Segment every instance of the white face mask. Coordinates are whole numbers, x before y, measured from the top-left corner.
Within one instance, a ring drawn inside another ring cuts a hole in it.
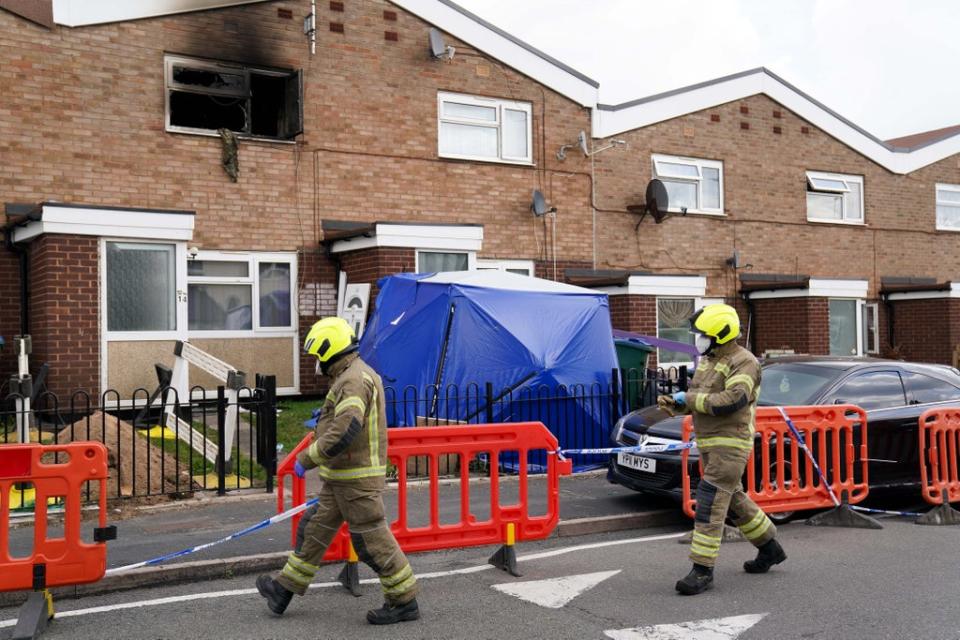
[[[705,355],[712,345],[713,344],[712,339],[703,334],[697,333],[695,339],[695,345],[697,349],[701,355]]]

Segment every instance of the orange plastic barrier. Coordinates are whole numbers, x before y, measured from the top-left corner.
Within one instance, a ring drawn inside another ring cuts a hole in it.
[[[759,407],[756,412],[756,436],[753,454],[748,460],[745,476],[746,492],[766,513],[773,513],[833,507],[834,502],[809,458],[804,452],[777,408]],[[857,504],[868,496],[867,416],[863,410],[853,405],[831,405],[784,408],[801,434],[836,496],[847,493],[850,504]],[[689,449],[682,452],[682,484],[684,512],[690,517],[694,516],[696,502],[691,493],[691,480],[689,472]],[[689,442],[693,433],[692,417],[688,416],[683,423],[683,442]]]
[[[960,500],[960,472],[958,472],[958,456],[960,456],[960,407],[927,410],[919,419],[919,460],[923,497],[930,504],[938,505],[943,503],[943,492],[946,491],[948,503]]]
[[[554,451],[558,449],[558,441],[541,422],[397,428],[388,430],[388,457],[398,470],[398,518],[390,526],[404,552],[412,552],[506,543],[508,526],[512,524],[518,541],[542,539],[549,536],[559,521],[559,476],[572,473],[572,462],[547,454],[547,506],[545,514],[533,516],[529,514],[527,460],[531,452],[541,450]],[[407,515],[408,510],[407,460],[418,455],[430,458],[428,487],[430,502],[429,523],[424,526],[410,526]],[[439,458],[448,455],[459,455],[459,521],[449,524],[440,522]],[[296,455],[311,442],[312,435],[308,435],[278,467],[278,512],[285,510],[283,494],[286,476],[292,476],[292,505],[302,504],[305,499],[305,481],[292,474]],[[519,493],[517,503],[503,505],[500,500],[499,458],[506,453],[517,453]],[[470,485],[476,481],[489,482],[489,518],[481,521],[471,512]],[[349,537],[344,526],[325,556],[326,560],[342,560],[348,557]],[[479,454],[489,454],[490,477],[471,477],[467,463]],[[294,541],[298,518],[293,523]]]
[[[94,582],[103,577],[106,569],[106,541],[113,535],[106,526],[107,468],[107,450],[102,443],[78,442],[61,445],[5,445],[0,448],[0,591],[29,590]],[[32,483],[35,492],[33,549],[31,555],[24,557],[11,557],[9,544],[10,496],[15,484]],[[81,532],[81,511],[84,482],[99,480],[99,529],[95,529],[94,544],[83,543]],[[60,497],[64,504],[63,537],[48,537],[47,500]],[[59,463],[43,463],[43,455],[58,453]]]

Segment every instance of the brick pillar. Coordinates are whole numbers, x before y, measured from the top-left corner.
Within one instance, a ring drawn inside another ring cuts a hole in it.
[[[30,308],[33,351],[30,370],[35,371],[44,361],[50,365],[47,387],[60,397],[60,407],[69,406],[70,394],[81,389],[91,394],[91,400],[98,402],[100,393],[99,246],[97,237],[61,235],[42,235],[30,244]]]
[[[754,311],[753,328],[756,354],[761,355],[767,350],[784,349],[791,349],[798,354],[825,355],[829,353],[829,303],[827,298],[815,297],[797,297],[793,298],[763,299],[753,301]]]
[[[300,282],[298,295],[299,327],[299,345],[303,345],[307,333],[315,322],[324,317],[337,315],[337,274],[335,265],[322,248],[308,248],[301,254],[298,265],[298,274]],[[316,394],[326,387],[326,381],[315,374],[315,358],[300,356],[300,390],[302,394]]]
[[[954,350],[960,342],[960,300],[949,298],[934,298],[918,300],[902,300],[892,302],[894,320],[893,353],[910,361],[951,364]]]
[[[404,272],[413,272],[415,268],[415,250],[407,248],[378,247],[339,254],[341,267],[347,274],[348,283],[371,283],[371,311],[375,305],[376,296],[379,292],[377,285],[379,279],[392,274]]]

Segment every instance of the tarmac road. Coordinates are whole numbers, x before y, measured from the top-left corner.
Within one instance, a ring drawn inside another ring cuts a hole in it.
[[[59,614],[43,637],[49,640],[95,638],[376,638],[553,639],[614,638],[622,640],[751,639],[960,639],[960,608],[957,604],[960,530],[956,527],[925,527],[887,518],[883,530],[820,528],[794,523],[781,528],[781,536],[789,561],[761,577],[743,573],[739,565],[755,552],[746,542],[723,545],[715,589],[695,598],[676,595],[672,584],[688,570],[687,547],[678,543],[679,529],[630,531],[573,538],[555,538],[519,546],[521,579],[484,565],[491,548],[414,555],[411,560],[421,579],[422,620],[384,628],[369,627],[363,618],[365,610],[380,604],[376,584],[364,584],[362,597],[355,598],[334,583],[340,566],[323,566],[309,595],[296,599],[282,619],[271,616],[253,588],[252,576],[214,582],[144,589],[59,602]],[[0,609],[0,638],[8,638],[15,609]],[[363,566],[360,577],[370,579],[373,574]]]

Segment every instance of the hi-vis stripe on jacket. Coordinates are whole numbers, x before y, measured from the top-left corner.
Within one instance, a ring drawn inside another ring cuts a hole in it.
[[[314,442],[299,455],[298,459],[305,468],[318,468],[321,478],[333,481],[353,481],[368,478],[384,478],[386,473],[387,455],[387,433],[382,384],[380,377],[355,354],[348,354],[331,368],[332,385],[326,397],[316,429]]]
[[[693,416],[697,447],[702,450],[717,447],[728,447],[746,450],[753,450],[754,420],[756,402],[759,396],[761,373],[759,364],[752,353],[735,343],[728,343],[717,348],[708,356],[701,359],[686,397],[686,406]]]

